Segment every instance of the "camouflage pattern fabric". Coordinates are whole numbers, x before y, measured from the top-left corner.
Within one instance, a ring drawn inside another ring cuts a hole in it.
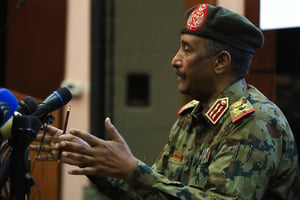
[[[248,84],[248,88],[242,88],[242,82],[238,81],[223,92],[210,106],[207,110],[203,110],[200,103],[196,101],[192,101],[180,110],[178,119],[171,129],[168,142],[152,167],[148,166],[140,161],[137,168],[130,178],[126,183],[116,180],[111,183],[119,188],[124,192],[132,195],[130,199],[181,199],[187,200],[198,199],[299,199],[296,194],[299,190],[298,154],[293,134],[285,117],[278,107],[268,99],[254,87]]]

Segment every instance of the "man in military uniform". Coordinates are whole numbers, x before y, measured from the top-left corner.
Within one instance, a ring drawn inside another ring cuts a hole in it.
[[[299,199],[296,193],[299,188],[298,155],[296,145],[293,134],[285,117],[279,108],[253,86],[247,84],[245,80],[255,51],[263,46],[264,40],[262,32],[244,17],[221,7],[217,7],[206,4],[200,4],[189,9],[185,14],[184,25],[181,31],[180,47],[172,61],[178,80],[178,89],[181,93],[194,99],[179,110],[177,120],[171,129],[168,142],[152,167],[148,166],[132,154],[126,143],[107,117],[105,121],[106,129],[112,140],[102,140],[82,131],[74,129],[69,130],[70,134],[60,135],[62,131],[50,126],[48,131],[49,137],[61,135],[56,147],[62,149],[61,162],[80,167],[68,172],[75,175],[87,175],[97,186],[101,190],[113,199],[268,199]],[[46,154],[38,158],[42,160],[53,159],[53,154]]]

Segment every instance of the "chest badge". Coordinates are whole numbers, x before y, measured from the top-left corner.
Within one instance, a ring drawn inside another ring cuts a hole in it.
[[[224,97],[226,98],[221,98],[216,101],[215,102],[211,107],[206,113],[205,116],[212,122],[210,123],[216,124],[217,122],[222,116],[226,111],[228,108],[228,97]]]
[[[208,162],[210,157],[210,148],[207,148],[203,149],[203,150],[200,156],[200,164],[204,164]]]
[[[181,152],[177,151],[176,150],[173,154],[173,160],[178,161],[176,162],[181,162],[183,158],[183,156]]]

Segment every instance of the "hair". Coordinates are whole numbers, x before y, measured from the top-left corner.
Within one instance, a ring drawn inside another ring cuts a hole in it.
[[[209,39],[206,41],[208,41],[206,45],[207,55],[205,55],[209,58],[210,58],[214,56],[221,51],[224,50],[228,51],[231,56],[232,74],[238,79],[243,78],[248,74],[250,66],[252,61],[253,55],[254,54],[246,51],[244,51],[230,45],[219,42],[214,40]]]

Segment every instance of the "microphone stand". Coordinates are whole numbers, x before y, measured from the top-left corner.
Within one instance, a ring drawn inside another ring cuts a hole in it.
[[[13,139],[11,143],[12,149],[11,154],[11,158],[10,163],[11,161],[10,173],[11,177],[10,194],[9,200],[28,200],[30,193],[30,187],[34,184],[34,180],[28,175],[30,171],[30,167],[29,152],[28,148],[29,144],[33,141],[39,131],[41,127],[41,123],[39,119],[35,117],[31,116],[15,116],[13,120],[12,129],[12,135]]]
[[[0,176],[0,185],[1,191],[3,187],[3,192],[5,192],[5,196],[1,196],[0,200],[5,200],[6,198],[4,197],[8,197],[10,193],[9,186],[7,181],[10,175],[10,161],[11,149],[8,143],[8,141],[5,141],[1,146],[0,152],[1,158]]]

